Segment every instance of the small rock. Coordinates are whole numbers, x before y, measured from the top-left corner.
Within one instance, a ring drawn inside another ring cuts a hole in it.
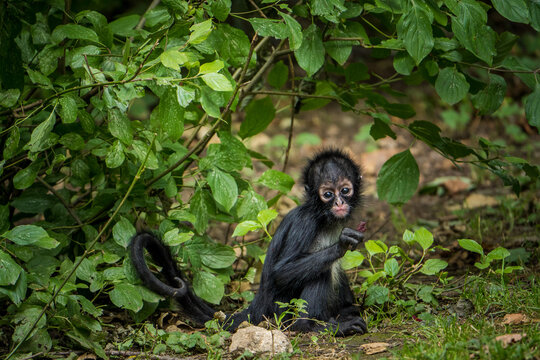
[[[287,352],[288,353],[292,352],[293,348],[288,338],[280,330],[272,330],[272,331],[256,326],[249,326],[238,330],[231,338],[231,344],[229,348],[229,352],[237,352],[242,353],[247,350],[255,355],[270,355]]]

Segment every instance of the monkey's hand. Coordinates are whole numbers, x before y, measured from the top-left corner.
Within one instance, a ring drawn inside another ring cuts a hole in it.
[[[364,239],[364,235],[362,232],[349,228],[344,228],[339,238],[338,244],[340,248],[340,256],[343,256],[347,250],[351,250],[351,251],[355,250],[358,246]]]

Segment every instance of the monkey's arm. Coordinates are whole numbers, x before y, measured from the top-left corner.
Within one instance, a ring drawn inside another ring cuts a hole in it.
[[[294,252],[289,252],[288,256],[283,257],[276,262],[273,268],[273,277],[276,286],[280,288],[295,288],[300,287],[304,284],[319,277],[322,272],[329,270],[332,265],[345,254],[346,250],[354,250],[363,239],[363,234],[355,230],[346,227],[342,232],[337,243],[319,251],[310,254],[306,249],[297,248]],[[302,236],[296,239],[299,244],[303,242],[298,240],[309,236],[314,236],[315,231],[299,234],[292,228],[288,235],[288,240],[295,239],[293,236]],[[285,249],[290,251],[293,249]]]

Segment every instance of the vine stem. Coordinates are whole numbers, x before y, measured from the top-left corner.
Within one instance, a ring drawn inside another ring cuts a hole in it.
[[[123,206],[132,190],[144,171],[147,160],[155,141],[157,134],[154,134],[154,137],[144,160],[140,166],[127,191],[116,209],[110,218],[105,224],[101,230],[93,240],[77,262],[74,265],[70,272],[66,276],[64,280],[54,293],[50,300],[45,305],[40,313],[32,325],[25,334],[22,339],[8,355],[5,360],[8,360],[12,357],[34,329],[47,310],[63,288],[76,271],[86,257],[91,253],[94,246],[104,233]]]

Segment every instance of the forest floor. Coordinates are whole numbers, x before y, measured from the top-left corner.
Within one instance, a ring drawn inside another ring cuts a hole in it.
[[[518,197],[495,176],[486,171],[468,164],[455,165],[406,133],[398,133],[397,141],[387,138],[374,142],[369,135],[370,119],[342,112],[337,106],[299,114],[295,121],[293,143],[286,172],[297,181],[289,197],[281,199],[277,208],[282,216],[296,206],[294,199],[302,199],[302,187],[298,180],[306,160],[323,147],[340,147],[349,152],[362,166],[364,185],[363,204],[354,222],[367,221],[367,239],[381,239],[388,245],[402,244],[402,232],[424,226],[432,233],[436,244],[447,249],[429,255],[447,261],[447,284],[438,283],[436,277],[416,276],[409,281],[410,289],[423,285],[433,285],[432,297],[428,302],[419,292],[380,306],[373,306],[362,310],[370,328],[368,334],[342,338],[327,334],[301,334],[284,331],[293,345],[293,353],[276,355],[275,358],[354,359],[404,358],[414,359],[540,359],[540,204],[537,184],[529,184]],[[228,353],[229,336],[188,328],[173,311],[165,310],[161,314],[150,317],[142,327],[136,328],[131,317],[110,313],[111,327],[105,330],[103,341],[109,345],[104,348],[112,358],[193,359],[249,358]],[[511,155],[522,157],[537,165],[540,159],[540,136],[527,125],[523,115],[510,104],[505,104],[510,115],[495,120],[475,118],[469,113],[446,112],[447,122],[438,122],[444,135],[474,146],[480,136],[499,142]],[[376,193],[376,177],[383,163],[393,155],[409,147],[420,167],[420,185],[416,195],[400,209],[378,200]],[[249,140],[248,147],[270,157],[275,163],[274,169],[282,170],[290,119],[287,114],[272,123],[268,130]],[[473,265],[479,260],[478,255],[465,250],[458,245],[458,239],[472,239],[482,244],[486,253],[501,245],[511,251],[506,265],[523,266],[521,270],[502,276],[495,273],[496,267],[480,270]],[[161,332],[172,329],[179,330],[178,343],[193,350],[173,354],[175,344],[168,342],[164,352],[140,344],[156,344]],[[440,119],[441,115],[426,105],[414,119]],[[227,225],[212,223],[216,241],[226,241]],[[348,272],[354,289],[359,290],[363,280],[355,269]],[[453,117],[474,118],[458,126],[449,119]],[[255,178],[266,169],[257,163],[251,175]],[[77,359],[95,359],[95,355],[77,352]],[[73,352],[67,351],[57,356],[73,358]],[[273,195],[261,193],[267,199]],[[416,305],[407,306],[408,300]]]

